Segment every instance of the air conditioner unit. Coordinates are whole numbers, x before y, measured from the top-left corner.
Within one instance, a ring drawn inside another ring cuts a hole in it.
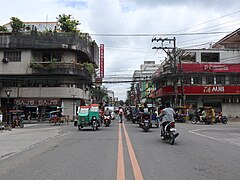
[[[2,61],[4,63],[8,63],[9,61],[9,59],[7,58],[3,58]]]

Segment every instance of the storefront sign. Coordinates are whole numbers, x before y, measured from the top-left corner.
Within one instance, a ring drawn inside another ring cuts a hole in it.
[[[204,87],[203,88],[203,93],[210,93],[219,92],[223,92],[224,94],[224,87],[222,86],[206,86]]]
[[[240,95],[240,86],[184,86],[184,95],[215,95],[219,94],[229,95],[227,94],[236,95]],[[174,95],[174,90],[173,86],[166,86],[168,87],[163,87],[158,89],[155,94],[157,98],[158,97],[170,95]],[[181,95],[181,87],[179,86],[177,87],[178,91],[178,95]]]
[[[14,105],[19,106],[60,106],[61,104],[61,100],[59,99],[54,99],[51,98],[47,99],[15,99],[14,101]]]
[[[193,72],[240,72],[240,64],[215,64],[197,63],[183,63],[182,66],[182,70],[184,73]],[[178,67],[180,70],[180,65]]]

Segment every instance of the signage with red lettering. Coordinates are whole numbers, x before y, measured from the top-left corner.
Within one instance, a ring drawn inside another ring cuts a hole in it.
[[[204,85],[202,86],[184,86],[184,94],[187,95],[215,95],[219,94],[219,95],[223,94],[224,95],[230,94],[235,95],[240,95],[240,86],[226,86],[228,85],[222,86],[217,85],[213,86],[208,86]],[[166,87],[160,88],[155,92],[156,97],[170,95],[174,95],[174,89],[172,86],[168,86]],[[178,95],[181,95],[181,87],[179,86],[177,87],[178,91]]]
[[[104,44],[100,44],[100,77],[104,77]]]
[[[193,72],[240,72],[240,64],[216,64],[198,63],[182,63],[182,70],[184,73]],[[178,67],[180,70],[180,65]]]

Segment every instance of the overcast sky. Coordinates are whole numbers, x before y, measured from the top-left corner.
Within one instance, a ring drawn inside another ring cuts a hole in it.
[[[1,8],[0,25],[8,23],[11,17],[17,17],[23,21],[38,21],[42,22],[49,21],[56,21],[56,17],[61,14],[71,14],[73,18],[81,22],[79,29],[83,32],[89,32],[98,44],[105,44],[105,80],[116,80],[120,78],[129,80],[128,77],[132,77],[134,70],[139,70],[144,61],[149,60],[153,60],[157,64],[161,62],[165,56],[164,52],[153,50],[152,47],[161,45],[151,42],[152,37],[166,37],[171,38],[176,37],[178,48],[208,48],[210,43],[216,42],[229,33],[239,28],[240,22],[240,0],[72,0],[18,0],[12,1],[0,0],[1,4]],[[126,96],[126,90],[130,88],[130,84],[123,83],[121,84],[104,84],[109,89],[115,91],[115,95],[121,99],[125,100]],[[209,33],[212,32],[224,32],[215,34],[203,35],[186,35],[186,33]],[[129,35],[127,36],[98,36],[95,34],[106,34]]]

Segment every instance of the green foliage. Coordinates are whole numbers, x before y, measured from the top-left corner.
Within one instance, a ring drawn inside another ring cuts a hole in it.
[[[10,24],[12,29],[12,32],[18,33],[24,31],[26,26],[21,20],[16,17],[12,17],[11,20]]]
[[[31,68],[42,68],[44,66],[42,64],[35,62],[31,62],[30,65]]]
[[[71,15],[61,14],[63,15],[59,15],[59,17],[57,17],[58,22],[60,25],[61,30],[64,32],[76,32],[77,30],[77,26],[80,25],[79,21],[77,20],[71,19]]]
[[[107,96],[108,92],[107,94],[107,89],[104,87],[96,87],[92,89],[92,94],[94,98],[95,98],[98,103],[102,102],[103,98]]]
[[[93,64],[92,63],[88,63],[86,62],[82,64],[84,65],[84,66],[91,75],[95,74],[95,68]]]
[[[4,26],[0,26],[0,31],[4,32],[8,32],[7,28]]]

